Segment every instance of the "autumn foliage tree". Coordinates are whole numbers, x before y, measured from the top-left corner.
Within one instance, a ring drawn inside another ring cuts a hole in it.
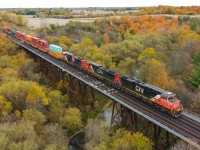
[[[149,7],[141,8],[139,11],[139,13],[143,15],[148,14],[167,14],[182,15],[195,15],[200,14],[200,10],[199,12],[200,7],[198,6],[185,6],[179,7],[169,6],[165,6],[159,5],[161,6],[153,7]]]
[[[109,43],[110,41],[109,35],[106,33],[103,35],[103,40],[105,43]]]
[[[169,74],[167,70],[166,69],[165,64],[161,63],[154,59],[150,60],[147,60],[141,67],[140,73],[140,77],[143,81],[148,83],[162,88],[167,89],[169,88],[172,81],[170,81]]]
[[[0,116],[2,117],[7,115],[11,112],[12,108],[12,106],[10,102],[6,100],[3,96],[0,95]]]
[[[119,31],[124,32],[125,30],[123,25],[119,25],[118,28]]]
[[[80,113],[79,109],[75,108],[69,108],[67,109],[66,110],[64,115],[61,119],[60,117],[60,121],[62,124],[66,129],[69,134],[72,134],[78,131],[83,126],[81,120],[81,111]]]

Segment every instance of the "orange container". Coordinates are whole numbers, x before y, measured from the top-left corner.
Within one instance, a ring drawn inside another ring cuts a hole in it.
[[[27,44],[31,44],[31,42],[32,36],[28,35],[25,35],[25,41]]]

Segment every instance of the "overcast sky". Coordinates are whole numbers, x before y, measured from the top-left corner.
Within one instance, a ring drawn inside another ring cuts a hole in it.
[[[163,5],[182,6],[191,6],[193,5],[200,6],[200,0],[1,0],[0,4],[0,8],[33,8],[37,7],[35,8],[41,7],[39,8],[46,7],[65,7],[69,8],[74,7],[128,7],[147,6],[154,6]]]

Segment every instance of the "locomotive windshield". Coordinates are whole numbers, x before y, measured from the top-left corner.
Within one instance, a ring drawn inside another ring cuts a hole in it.
[[[172,103],[177,101],[178,99],[177,100],[176,95],[170,95],[168,98],[168,100]]]

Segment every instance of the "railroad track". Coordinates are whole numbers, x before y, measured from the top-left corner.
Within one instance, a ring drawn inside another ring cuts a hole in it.
[[[178,118],[174,118],[156,109],[150,105],[149,105],[134,98],[121,91],[106,84],[92,76],[74,68],[71,66],[63,62],[58,60],[47,54],[40,51],[25,43],[24,43],[17,39],[13,37],[11,37],[16,43],[20,45],[23,44],[23,47],[33,51],[32,52],[38,53],[39,55],[44,57],[52,62],[56,63],[64,69],[68,70],[73,73],[73,74],[90,83],[90,86],[94,85],[96,87],[100,90],[105,91],[103,92],[109,94],[112,96],[118,99],[126,104],[148,116],[166,126],[172,130],[177,132],[185,137],[189,139],[189,141],[193,141],[193,143],[192,144],[199,148],[200,148],[200,121],[197,120],[192,118],[188,117],[188,115],[183,114],[182,116]]]

